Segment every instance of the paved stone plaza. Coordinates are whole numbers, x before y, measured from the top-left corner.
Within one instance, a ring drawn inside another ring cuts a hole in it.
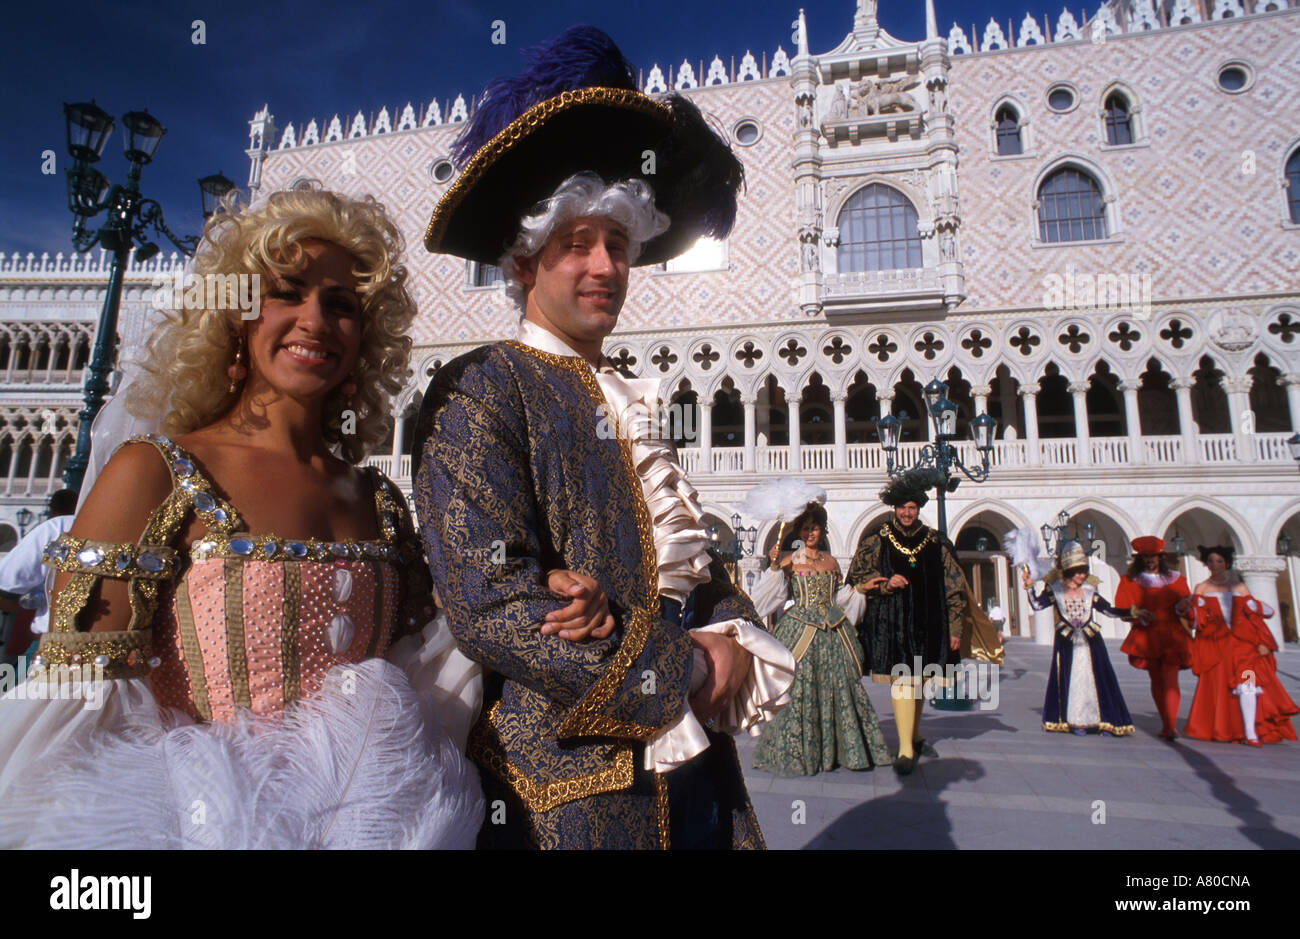
[[[1008,640],[996,711],[944,712],[926,707],[921,729],[940,757],[923,759],[910,777],[898,777],[889,766],[863,773],[841,769],[812,777],[788,779],[750,768],[754,739],[737,738],[749,788],[770,849],[984,848],[1197,849],[1300,848],[1300,745],[1288,742],[1259,749],[1180,738],[1172,744],[1155,738],[1159,725],[1145,674],[1129,666],[1114,640],[1106,643],[1138,733],[1124,739],[1044,733],[1039,722],[1051,647],[1016,638]],[[891,747],[897,746],[887,685],[865,683]],[[1279,655],[1280,677],[1293,698],[1300,700],[1300,653],[1293,650]],[[1179,730],[1190,704],[1196,677],[1184,670]],[[1094,822],[1097,801],[1104,802],[1105,823]],[[796,820],[802,801],[804,820]]]

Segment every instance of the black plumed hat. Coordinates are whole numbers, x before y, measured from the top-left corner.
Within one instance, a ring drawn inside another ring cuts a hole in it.
[[[880,490],[879,497],[883,503],[892,507],[897,507],[913,501],[921,508],[929,501],[928,489],[935,485],[932,471],[921,469],[907,471],[891,479],[884,489]]]
[[[743,166],[693,103],[677,94],[659,100],[638,92],[630,64],[608,35],[591,26],[574,26],[548,44],[527,51],[532,64],[519,76],[495,80],[453,149],[462,172],[436,205],[423,242],[428,250],[495,264],[517,236],[520,219],[576,172],[594,172],[609,182],[641,178],[654,190],[656,207],[670,218],[670,229],[643,245],[636,265],[656,264],[683,253],[701,236],[725,237],[734,225],[737,193],[743,182]]]

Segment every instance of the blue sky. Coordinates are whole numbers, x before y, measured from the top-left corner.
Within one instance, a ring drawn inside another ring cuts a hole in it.
[[[154,163],[145,168],[142,190],[163,205],[169,226],[181,234],[196,233],[202,224],[196,178],[219,171],[241,185],[247,181],[247,121],[266,102],[279,123],[389,109],[395,124],[402,105],[477,93],[492,76],[518,70],[521,50],[582,21],[608,30],[638,68],[743,55],[746,49],[771,54],[779,44],[792,54],[790,23],[804,5],[813,53],[833,48],[851,28],[855,0],[665,0],[639,5],[572,0],[530,4],[511,0],[439,0],[424,3],[372,0],[362,3],[124,0],[113,4],[76,0],[67,3],[10,5],[6,9],[6,44],[0,67],[9,119],[0,146],[0,251],[70,251],[71,215],[66,207],[66,141],[61,103],[91,99],[114,116],[145,107],[168,127]],[[1059,1],[1040,7],[1018,0],[984,0],[978,6],[935,0],[941,36],[957,18],[966,30],[993,17],[1018,24],[1025,13],[1060,15]],[[878,17],[883,27],[902,40],[923,37],[924,0],[881,1]],[[97,167],[116,183],[126,172],[120,121]],[[505,21],[507,44],[491,44],[492,22]],[[57,173],[42,175],[42,153],[57,153]],[[205,44],[194,44],[194,20],[203,20]]]

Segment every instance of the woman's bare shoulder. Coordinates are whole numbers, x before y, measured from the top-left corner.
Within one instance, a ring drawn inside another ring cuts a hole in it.
[[[70,534],[76,537],[116,543],[137,540],[154,512],[172,491],[173,482],[170,470],[154,445],[144,442],[132,442],[118,449],[105,465],[77,515]]]

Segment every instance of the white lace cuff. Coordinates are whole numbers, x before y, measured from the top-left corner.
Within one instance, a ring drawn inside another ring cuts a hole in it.
[[[796,664],[791,652],[775,637],[745,620],[737,618],[692,630],[722,634],[736,639],[754,658],[749,675],[737,694],[715,721],[717,730],[733,734],[746,730],[757,736],[759,724],[771,719],[789,703],[789,691],[794,679]],[[703,752],[710,744],[703,727],[686,702],[679,718],[646,744],[644,768],[660,773],[669,772]]]

